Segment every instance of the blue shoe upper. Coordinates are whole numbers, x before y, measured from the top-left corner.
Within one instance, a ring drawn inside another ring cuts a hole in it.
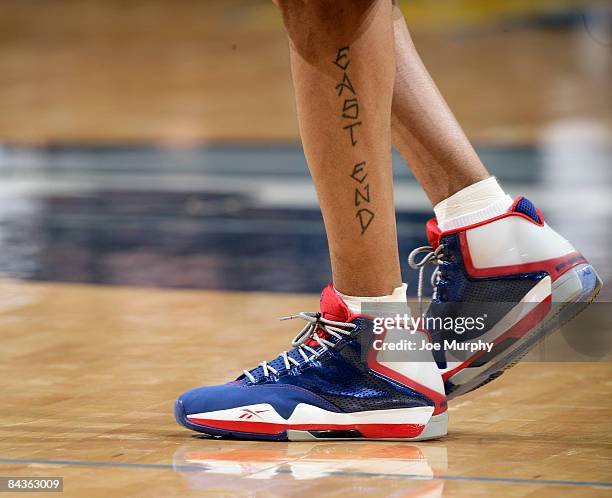
[[[351,412],[382,409],[404,408],[420,406],[433,406],[434,402],[426,396],[396,382],[381,376],[369,369],[362,353],[369,343],[372,332],[372,322],[364,318],[355,318],[352,323],[358,326],[349,335],[339,339],[330,338],[334,344],[334,348],[314,347],[318,356],[307,361],[294,348],[287,353],[300,363],[287,369],[281,356],[267,364],[276,369],[278,374],[270,372],[268,376],[264,375],[262,366],[249,371],[255,379],[254,383],[243,374],[237,380],[222,385],[192,389],[180,397],[187,415],[262,403],[270,403],[282,417],[288,418],[299,403],[305,403],[336,412]]]

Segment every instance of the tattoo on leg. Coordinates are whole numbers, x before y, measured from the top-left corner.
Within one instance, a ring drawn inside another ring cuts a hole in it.
[[[355,207],[361,206],[360,205],[362,201],[368,203],[370,202],[370,186],[371,185],[367,184],[362,189],[358,188],[355,189]]]
[[[347,130],[348,128],[352,147],[353,146],[354,147],[357,143],[357,139],[355,138],[354,131],[354,127],[359,126],[363,123],[360,121],[358,122],[352,123],[347,125],[342,128]]]
[[[365,170],[366,163],[367,162],[363,161],[354,165],[352,174],[350,175],[353,179],[361,184],[366,179],[368,175],[366,171]]]
[[[342,117],[345,118],[355,120],[359,117],[359,108],[358,101],[355,97],[355,99],[348,99],[344,100]]]
[[[346,89],[352,93],[353,95],[357,95],[352,84],[348,76],[348,73],[344,72],[342,81],[338,84],[337,83],[336,88],[338,91],[338,96],[342,96],[343,91]]]
[[[358,143],[357,130],[363,123],[358,121],[360,109],[356,91],[347,71],[351,61],[349,56],[350,50],[349,45],[338,49],[336,57],[333,63],[342,70],[342,79],[335,87],[338,92],[338,96],[342,97],[345,90],[353,95],[344,99],[341,112],[341,116],[344,122],[348,121],[342,128],[348,131],[351,147],[355,147]],[[349,176],[358,184],[354,191],[354,196],[355,216],[359,223],[362,236],[375,218],[375,213],[370,209],[371,205],[371,199],[370,184],[365,182],[368,176],[366,161],[361,161],[353,166],[352,172]]]
[[[359,220],[361,228],[361,234],[363,235],[373,220],[375,215],[372,211],[366,208],[358,210],[356,216]]]
[[[338,49],[337,55],[335,61],[332,62],[342,70],[342,71],[346,71],[350,62],[348,54],[349,52],[349,46]]]

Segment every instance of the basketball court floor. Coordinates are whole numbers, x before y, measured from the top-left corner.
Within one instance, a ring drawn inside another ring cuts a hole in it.
[[[286,45],[276,8],[260,1],[182,2],[59,1],[42,3],[8,0],[0,10],[0,340],[0,476],[63,476],[65,496],[338,496],[353,495],[405,497],[551,496],[603,497],[612,495],[612,327],[609,248],[612,242],[612,126],[610,10],[598,2],[444,2],[444,6],[420,0],[402,3],[421,55],[489,168],[512,195],[524,194],[540,206],[550,224],[574,242],[599,271],[605,284],[597,303],[524,361],[488,386],[450,402],[449,436],[430,442],[270,443],[216,440],[196,436],[175,424],[171,407],[176,396],[190,387],[223,382],[285,349],[297,330],[276,317],[318,308],[318,291],[330,279],[325,235],[298,139]],[[404,262],[410,249],[425,243],[424,222],[432,215],[426,199],[398,156],[394,156],[400,253]],[[416,293],[416,275],[405,269],[410,293]]]

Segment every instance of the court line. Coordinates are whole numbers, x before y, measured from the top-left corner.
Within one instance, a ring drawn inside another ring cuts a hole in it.
[[[503,477],[468,476],[434,475],[432,479],[416,474],[394,474],[340,471],[332,471],[327,474],[333,476],[397,478],[420,480],[468,481],[481,482],[489,482],[513,484],[528,484],[573,486],[612,487],[612,482],[585,481],[565,480],[534,479]],[[161,469],[191,471],[207,471],[202,466],[182,465],[156,464],[73,460],[48,460],[26,459],[0,458],[0,463],[16,463],[31,464],[84,466],[99,467],[122,468]],[[282,469],[276,469],[278,474],[292,474],[292,470]]]

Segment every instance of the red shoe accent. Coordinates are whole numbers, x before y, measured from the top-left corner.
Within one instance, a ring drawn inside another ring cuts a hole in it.
[[[357,317],[356,315],[352,315],[346,304],[337,294],[332,284],[328,284],[322,291],[320,299],[320,311],[322,317],[330,320],[347,323]],[[311,338],[306,341],[306,345],[313,347],[319,346],[315,340]],[[329,338],[329,334],[321,329],[319,329],[319,336],[326,339]]]
[[[436,218],[432,218],[427,221],[426,226],[426,233],[428,241],[431,246],[434,250],[439,246],[442,233],[437,223]]]
[[[192,418],[187,418],[190,422],[207,427],[225,430],[263,434],[278,434],[288,430],[358,430],[364,437],[375,438],[407,438],[416,437],[421,434],[425,426],[421,424],[351,424],[347,425],[337,424],[281,424],[262,422],[234,421]]]
[[[351,313],[348,308],[348,307],[344,302],[337,294],[332,284],[328,284],[322,291],[320,299],[320,310],[323,318],[335,321],[343,322],[347,322],[351,320]]]

